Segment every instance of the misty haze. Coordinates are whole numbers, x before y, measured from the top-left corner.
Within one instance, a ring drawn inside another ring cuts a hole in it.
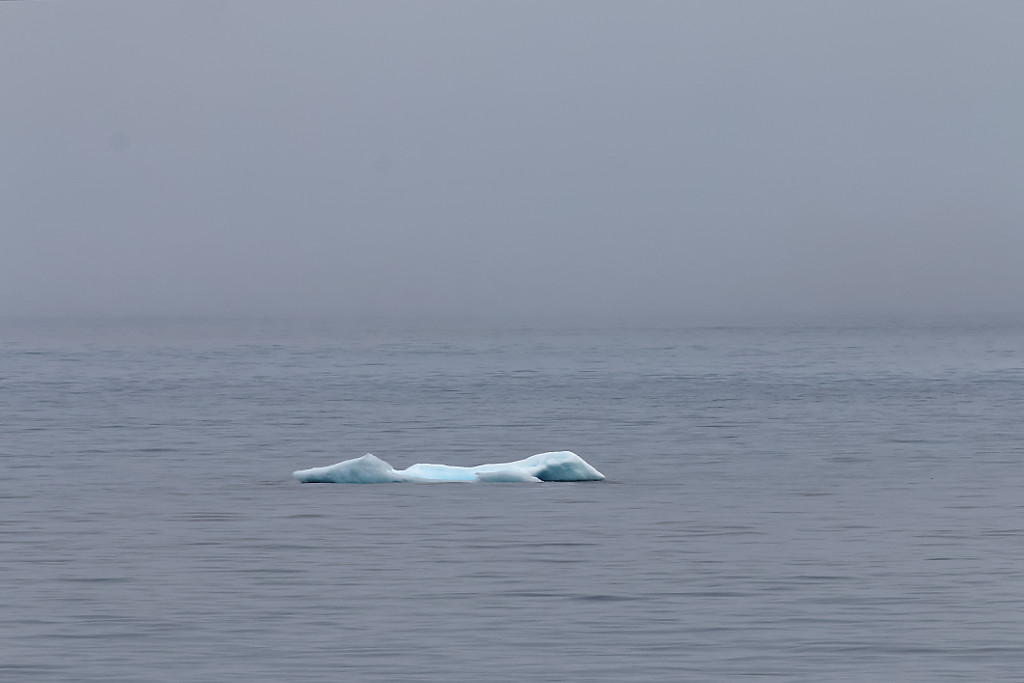
[[[436,2],[3,3],[0,27],[2,216],[0,262],[0,315],[302,315],[381,318],[667,320],[714,315],[1018,312],[1024,281],[1024,139],[1021,135],[1024,5],[993,3]]]

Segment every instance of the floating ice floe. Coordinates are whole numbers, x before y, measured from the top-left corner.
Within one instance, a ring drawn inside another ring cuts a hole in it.
[[[585,481],[599,481],[606,477],[577,455],[568,451],[538,454],[519,461],[466,467],[437,464],[415,464],[403,470],[396,470],[388,463],[370,454],[332,465],[295,471],[292,475],[299,481],[305,483],[345,483],[364,484],[375,483],[440,481],[455,482],[477,481],[496,482]]]

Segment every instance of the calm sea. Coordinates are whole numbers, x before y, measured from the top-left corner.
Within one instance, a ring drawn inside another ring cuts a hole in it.
[[[348,681],[1024,681],[1024,319],[642,330],[509,330],[351,329],[342,324],[288,321],[1,321],[0,326],[0,680],[21,682]],[[473,465],[565,449],[575,451],[609,477],[600,483],[301,485],[289,473],[372,453],[400,468],[419,462]]]

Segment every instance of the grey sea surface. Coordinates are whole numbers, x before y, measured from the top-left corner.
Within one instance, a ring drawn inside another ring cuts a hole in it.
[[[1024,657],[1024,319],[988,319],[665,329],[515,330],[360,328],[317,321],[99,320],[4,320],[0,326],[0,680],[132,682],[163,681],[1021,681]],[[400,468],[422,461],[471,466],[567,448],[608,476],[598,483],[302,485],[289,473],[372,453]]]

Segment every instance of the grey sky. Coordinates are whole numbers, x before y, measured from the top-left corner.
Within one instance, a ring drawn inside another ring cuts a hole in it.
[[[830,312],[999,311],[1024,308],[1024,2],[820,2],[247,2],[0,3],[0,314],[235,314],[609,316]]]

